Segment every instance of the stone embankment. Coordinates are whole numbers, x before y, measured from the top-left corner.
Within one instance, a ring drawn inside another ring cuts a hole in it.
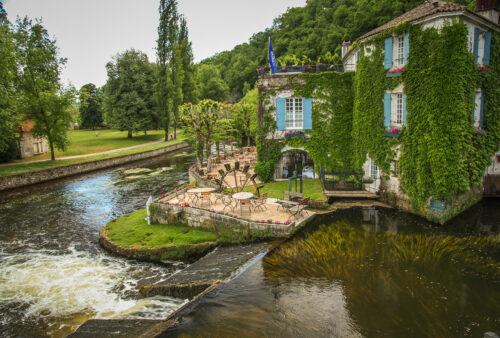
[[[70,337],[106,337],[110,336],[131,337],[157,337],[176,324],[176,320],[192,310],[203,296],[237,276],[239,272],[243,271],[248,264],[267,252],[269,246],[268,242],[235,246],[219,247],[185,269],[156,284],[141,288],[141,293],[146,296],[161,295],[190,299],[190,301],[163,320],[89,320],[77,329]]]
[[[166,154],[176,151],[189,149],[191,147],[186,143],[182,142],[177,144],[149,151],[105,159],[83,163],[30,172],[14,175],[0,177],[0,191],[8,190],[68,177],[113,167]]]

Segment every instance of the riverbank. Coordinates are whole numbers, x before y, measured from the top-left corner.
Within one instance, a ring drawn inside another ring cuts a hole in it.
[[[155,144],[145,148],[139,148],[126,151],[92,157],[81,158],[69,160],[40,162],[29,164],[22,164],[3,167],[0,168],[0,191],[8,190],[58,179],[122,165],[128,163],[151,158],[158,156],[167,154],[176,151],[187,150],[191,147],[181,139],[177,139],[163,143]],[[18,174],[10,174],[13,172],[23,171],[16,166],[30,166],[22,168],[31,170]]]

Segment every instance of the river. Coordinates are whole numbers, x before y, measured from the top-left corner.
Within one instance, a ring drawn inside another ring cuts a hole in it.
[[[495,338],[500,337],[500,200],[485,200],[443,226],[434,225],[419,217],[382,208],[353,208],[318,217],[291,240],[259,259],[248,269],[228,284],[207,295],[192,313],[180,319],[180,325],[168,332],[169,336],[198,337],[479,337]]]
[[[0,336],[66,336],[89,318],[134,318],[163,319],[185,301],[166,297],[141,298],[137,291],[137,287],[165,277],[176,271],[175,267],[126,260],[106,253],[98,244],[99,231],[102,226],[113,219],[144,207],[149,195],[156,196],[188,181],[187,169],[196,160],[192,155],[180,154],[171,158],[165,157],[133,164],[119,168],[0,194]],[[152,170],[144,173],[124,175],[128,169],[142,167]]]

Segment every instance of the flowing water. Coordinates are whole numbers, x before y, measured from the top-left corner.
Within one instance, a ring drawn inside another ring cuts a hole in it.
[[[126,260],[106,253],[98,244],[98,234],[101,227],[112,219],[144,207],[149,195],[156,196],[188,181],[187,169],[195,160],[192,155],[180,154],[172,158],[160,158],[93,174],[0,194],[0,336],[66,336],[89,318],[130,318],[163,319],[185,301],[166,297],[141,298],[137,291],[140,286],[168,276],[176,271],[175,267]],[[150,170],[130,170],[139,166]]]
[[[182,318],[179,326],[169,331],[170,336],[195,337],[466,337],[485,337],[492,338],[500,336],[500,200],[485,200],[444,226],[436,226],[418,217],[381,208],[362,208],[339,211],[331,215],[320,216],[293,239],[286,242],[267,254],[234,280],[206,297],[192,313]]]

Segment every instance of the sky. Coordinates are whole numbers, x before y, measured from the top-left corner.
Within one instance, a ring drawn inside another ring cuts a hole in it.
[[[134,48],[145,52],[151,61],[155,60],[155,47],[157,35],[159,0],[3,0],[10,22],[14,22],[17,16],[43,19],[43,24],[51,37],[56,38],[61,56],[68,59],[62,74],[62,79],[65,84],[71,84],[78,88],[87,83],[93,83],[101,87],[107,80],[105,65],[116,54],[130,48]],[[253,34],[272,26],[273,19],[285,12],[288,7],[305,6],[306,0],[178,0],[178,11],[186,17],[195,61],[198,62],[219,52],[232,49],[235,45],[246,42]]]

